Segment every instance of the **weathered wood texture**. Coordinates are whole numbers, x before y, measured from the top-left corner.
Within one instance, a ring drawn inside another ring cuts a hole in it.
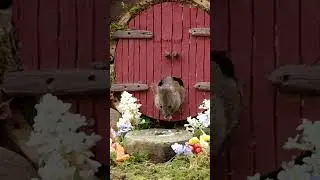
[[[269,80],[277,87],[283,92],[290,93],[295,93],[302,94],[308,96],[315,96],[320,94],[320,66],[318,65],[312,65],[314,66],[306,65],[286,65],[277,69],[269,76]]]
[[[3,83],[0,87],[5,89],[8,95],[16,97],[19,96],[21,97],[26,96],[37,96],[42,95],[49,92],[55,95],[100,95],[105,93],[108,89],[108,85],[106,79],[106,72],[101,70],[83,70],[65,70],[61,71],[53,70],[50,71],[46,70],[31,71],[17,72],[10,72],[5,74]]]
[[[108,21],[109,11],[108,0],[98,0],[94,1],[86,0],[76,0],[60,1],[56,0],[48,1],[37,1],[15,0],[13,8],[13,21],[17,29],[22,46],[21,51],[21,58],[26,71],[35,70],[61,69],[80,68],[91,68],[93,62],[101,62],[109,59],[108,48],[109,33]],[[95,129],[88,129],[85,131],[94,131],[104,137],[97,145],[95,149],[96,157],[100,162],[109,163],[109,155],[108,151],[109,147],[108,140],[109,140],[107,130],[109,122],[107,118],[109,111],[107,100],[109,92],[93,96],[82,95],[72,96],[62,96],[61,98],[66,102],[71,102],[73,111],[84,115],[89,119],[95,119]],[[108,82],[108,74],[106,73],[105,81]]]
[[[216,0],[211,3],[212,14],[211,25],[211,48],[217,50],[228,50],[236,67],[236,73],[243,88],[245,108],[239,128],[231,137],[231,142],[229,152],[224,161],[226,171],[225,175],[226,179],[238,180],[245,179],[247,175],[256,172],[270,172],[281,165],[281,161],[287,161],[297,152],[284,150],[282,147],[288,137],[296,135],[296,126],[301,123],[301,117],[317,120],[320,116],[318,109],[320,102],[318,97],[280,93],[266,77],[280,66],[288,64],[312,64],[319,55],[319,25],[320,15],[317,8],[320,4],[317,0],[306,1],[294,0],[278,0],[274,1],[264,0]],[[215,173],[220,175],[222,170]],[[220,164],[214,164],[219,168]]]
[[[153,6],[143,11],[132,19],[129,23],[129,28],[134,29],[145,30],[153,32],[153,39],[119,39],[116,47],[115,60],[115,71],[117,83],[142,83],[151,86],[154,82],[155,84],[162,78],[169,75],[178,77],[182,79],[186,88],[186,100],[180,111],[173,115],[173,120],[181,120],[186,119],[190,115],[194,116],[199,112],[198,107],[204,98],[209,98],[209,92],[198,90],[193,86],[198,82],[209,82],[210,76],[210,64],[209,57],[210,41],[209,37],[203,37],[193,36],[188,32],[192,28],[208,28],[210,16],[202,10],[175,2],[164,2]],[[134,92],[134,96],[140,99],[142,113],[150,117],[163,120],[163,118],[155,107],[153,102],[153,93],[150,88],[148,91]],[[167,52],[170,56],[166,57],[164,56]]]
[[[121,30],[120,32],[120,30],[113,33],[112,34],[112,38],[115,39],[119,39],[123,38],[130,39],[148,39],[153,37],[153,33],[151,31],[141,30],[133,30],[127,29],[129,30]]]
[[[196,88],[200,90],[209,91],[210,91],[210,82],[198,82],[193,86]]]
[[[188,31],[194,36],[208,36],[209,38],[210,34],[210,28],[193,28]]]

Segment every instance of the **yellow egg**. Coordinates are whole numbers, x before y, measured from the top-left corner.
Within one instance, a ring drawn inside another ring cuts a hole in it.
[[[188,143],[191,145],[193,145],[201,141],[196,137],[194,137],[190,139]]]
[[[200,140],[201,139],[204,141],[209,142],[210,140],[210,136],[205,134],[204,134],[200,136]]]

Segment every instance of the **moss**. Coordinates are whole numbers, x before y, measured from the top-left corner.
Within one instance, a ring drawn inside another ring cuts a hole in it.
[[[165,179],[186,180],[201,179],[205,180],[210,179],[210,157],[207,155],[197,155],[199,156],[182,157],[178,157],[180,156],[175,157],[171,160],[165,163],[154,164],[147,161],[141,162],[131,162],[121,164],[118,166],[112,166],[110,170],[111,170],[111,178],[116,180],[121,179],[131,180],[136,179]]]
[[[1,81],[3,78],[3,74],[7,71],[13,71],[21,69],[22,67],[20,60],[19,53],[18,41],[16,35],[15,29],[12,27],[7,29],[5,28],[1,28],[0,31],[0,71]]]

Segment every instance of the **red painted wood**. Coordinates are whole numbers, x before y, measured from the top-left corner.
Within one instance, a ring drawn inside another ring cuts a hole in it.
[[[103,61],[109,59],[109,27],[109,7],[109,0],[94,0],[94,6],[93,17],[95,21],[94,24],[94,41],[93,45],[94,53],[94,57],[93,61]],[[96,133],[102,136],[103,140],[99,141],[96,147],[96,159],[105,164],[107,164],[110,162],[109,151],[110,146],[109,143],[109,136],[110,124],[108,120],[110,111],[109,110],[109,104],[108,102],[110,93],[107,90],[106,94],[95,97],[94,103],[95,117],[96,124],[95,125]],[[106,72],[106,80],[109,81],[109,76]]]
[[[150,40],[142,39],[140,40],[139,41],[140,50],[139,63],[139,79],[142,83],[146,83],[147,81],[147,60],[148,62],[147,55],[147,41],[149,41]],[[138,29],[145,30],[147,29],[147,13],[146,11],[142,11],[139,17],[140,22],[138,28]],[[144,104],[144,106],[141,106],[141,112],[146,112],[147,106],[146,108],[147,98],[147,93],[139,93],[140,95],[140,99],[139,99],[141,104]],[[153,100],[152,98],[151,101]]]
[[[209,38],[205,38],[204,41],[205,41],[204,46],[204,81],[206,82],[210,82],[210,53],[207,52],[210,52],[210,44],[211,40]],[[209,15],[205,13],[204,16],[205,16],[204,21],[205,19],[204,27],[210,27],[210,17]],[[208,95],[210,94],[206,93],[205,96],[205,98],[209,98]]]
[[[103,0],[94,1],[94,5],[91,1],[82,0],[77,2],[73,0],[67,1],[37,1],[27,2],[24,0],[19,0],[14,3],[15,15],[14,20],[18,28],[21,44],[22,42],[21,57],[22,61],[26,70],[35,69],[39,69],[74,68],[79,59],[79,67],[87,67],[93,61],[102,61],[108,58],[109,48],[107,42],[109,39],[109,28],[107,20],[109,13],[106,7],[108,7],[108,1]],[[109,157],[108,150],[109,146],[108,139],[109,134],[107,132],[109,124],[107,118],[109,115],[107,100],[107,95],[96,96],[97,102],[95,105],[95,114],[93,114],[93,106],[91,102],[81,97],[72,97],[73,101],[64,97],[60,98],[73,103],[73,110],[75,113],[78,109],[74,99],[78,99],[82,102],[79,108],[81,114],[88,116],[96,116],[96,132],[103,136],[103,140],[98,143],[96,154],[99,161],[105,163],[109,163]]]
[[[133,42],[134,42],[134,46],[135,52],[133,62],[134,60],[134,80],[139,80],[140,82],[140,64],[139,66],[140,60],[140,40],[136,39],[134,39]],[[140,22],[140,20],[139,15],[136,19],[135,17],[133,22],[132,20],[129,24],[129,28],[135,29],[139,28]],[[134,95],[139,101],[140,99],[140,93],[134,93]],[[128,40],[131,41],[133,40]]]
[[[277,64],[278,66],[286,64],[296,64],[300,62],[299,55],[299,1],[295,0],[291,1],[286,0],[282,1],[279,1],[277,5],[277,18],[278,30],[277,34],[278,38],[277,59]],[[276,129],[277,135],[277,146],[278,164],[285,160],[290,160],[293,154],[282,148],[283,144],[287,141],[287,138],[295,135],[297,126],[300,122],[300,97],[295,95],[277,94],[277,102],[276,113],[277,121]]]
[[[58,67],[58,12],[58,1],[46,0],[42,1],[39,1],[39,17],[38,15],[39,21],[39,41],[40,63],[40,68],[43,69],[50,69],[54,68],[54,69]]]
[[[37,11],[37,9],[36,11],[38,5],[37,1],[27,2],[23,0],[21,0],[19,4],[20,6],[20,19],[18,23],[21,23],[17,26],[21,28],[19,31],[20,39],[22,47],[20,52],[21,58],[23,62],[24,68],[26,70],[36,69],[38,66],[39,50],[38,45],[38,40],[39,36],[37,32],[38,25],[37,27],[38,20]]]
[[[250,161],[249,146],[251,135],[250,129],[251,125],[251,116],[250,112],[251,104],[251,87],[252,83],[250,77],[253,76],[250,68],[252,51],[252,25],[251,0],[230,0],[230,20],[231,25],[230,34],[231,40],[230,44],[231,52],[231,57],[233,61],[236,68],[236,73],[239,80],[244,86],[243,89],[243,93],[244,97],[243,102],[245,107],[243,111],[243,115],[241,118],[241,124],[239,128],[235,130],[231,138],[231,145],[230,154],[232,169],[232,179],[237,180],[246,179],[251,162]]]
[[[160,62],[162,61],[163,57],[163,55],[161,51],[161,44],[162,32],[161,34],[162,28],[162,23],[161,8],[161,4],[158,4],[153,6],[154,14],[153,13],[154,29],[154,39],[153,37],[154,45],[154,56],[153,60],[154,66],[154,77],[153,81],[154,85],[162,78],[161,75],[161,69]],[[154,109],[154,112],[153,117],[157,119],[159,119],[160,115],[159,111],[153,105]],[[152,101],[153,103],[154,105],[154,101]]]
[[[272,1],[257,0],[254,4],[254,23],[255,45],[253,51],[253,60],[252,65],[253,69],[252,96],[252,107],[251,107],[253,127],[254,132],[253,132],[255,147],[255,163],[256,167],[252,167],[251,172],[252,174],[254,169],[259,172],[267,172],[272,171],[280,165],[275,166],[275,160],[276,156],[275,147],[275,138],[274,125],[275,119],[274,114],[275,92],[269,81],[267,80],[266,75],[274,70],[275,63],[274,40],[274,34],[273,9],[274,5]],[[261,102],[263,102],[263,108],[261,108]],[[264,156],[268,153],[268,157]]]
[[[93,7],[94,3],[90,0],[78,0],[76,1],[77,9],[77,37],[78,41],[77,58],[77,67],[80,68],[90,67],[93,59]]]
[[[178,6],[180,5],[177,3],[175,4],[173,4],[173,9],[172,7],[173,14],[172,25],[173,23],[172,32],[172,52],[176,52],[180,55],[181,53],[182,38],[183,32],[182,33],[183,27],[183,20],[180,18],[176,18],[178,17],[182,17],[182,6]],[[179,56],[178,58],[172,60],[172,64],[171,75],[177,77],[182,78],[182,66],[185,60],[186,59],[183,59]],[[173,115],[173,119],[180,119],[184,117],[181,117],[182,110],[181,108],[178,112]]]
[[[209,38],[190,37],[189,33],[189,29],[193,27],[197,27],[197,19],[201,21],[201,27],[205,26],[206,19],[209,27],[209,15],[200,10],[198,11],[203,13],[197,18],[197,13],[198,9],[193,7],[184,6],[186,18],[183,15],[183,8],[180,3],[172,2],[164,2],[166,3],[157,4],[148,10],[142,12],[131,20],[128,28],[153,30],[154,36],[152,39],[120,39],[119,42],[122,43],[122,47],[118,43],[116,53],[116,74],[123,74],[122,80],[119,79],[122,77],[117,77],[117,82],[125,82],[124,76],[129,77],[134,77],[128,81],[147,83],[151,86],[156,84],[159,80],[166,76],[174,75],[183,79],[187,90],[187,98],[181,110],[173,115],[173,119],[178,120],[182,120],[191,115],[197,115],[199,105],[202,101],[204,97],[208,97],[210,93],[197,91],[193,86],[198,81],[204,81],[204,62],[205,56],[209,61]],[[164,119],[154,105],[154,92],[150,88],[148,91],[140,92],[133,92],[134,96],[140,100],[141,106],[140,111],[148,116],[157,119]],[[178,58],[173,58],[168,60],[163,56],[166,51],[170,53],[175,51],[179,54]],[[133,57],[127,59],[122,57],[127,55],[123,51],[126,46],[130,46],[129,52]],[[197,38],[200,42],[198,58],[196,53],[197,47]],[[206,70],[207,74],[206,77],[209,81],[209,65]],[[196,94],[199,94],[199,102],[196,102]],[[123,63],[133,64],[131,66],[123,65]],[[190,115],[190,106],[194,113]],[[205,47],[207,50],[208,55],[205,55]],[[193,11],[193,20],[191,17],[191,11]],[[196,74],[201,75],[196,80]],[[190,89],[192,96],[189,96]],[[182,49],[183,45],[187,49]]]
[[[196,81],[204,81],[204,76],[205,50],[205,42],[209,39],[206,37],[197,37],[196,40]],[[205,27],[205,15],[206,15],[204,11],[198,10],[197,15],[196,21],[197,25],[196,24],[197,28],[201,28]],[[206,92],[197,90],[196,95],[196,103],[197,105],[201,104],[207,93]]]
[[[117,42],[117,48],[116,46],[115,56],[114,58],[118,60],[114,62],[114,69],[115,79],[117,83],[119,82],[123,82],[123,73],[122,75],[123,71],[122,72],[123,63],[122,59],[123,53],[122,54],[123,50],[123,42],[125,42],[121,40]]]
[[[172,53],[172,42],[173,18],[173,4],[169,2],[164,2],[166,3],[162,3],[162,10],[161,14],[156,14],[153,16],[162,16],[162,42],[161,40],[162,46],[162,59],[160,63],[161,63],[161,77],[170,76],[172,72],[171,70],[172,68],[172,60],[168,59],[167,60],[164,56],[164,53],[167,52]]]
[[[59,41],[59,47],[60,51],[59,56],[59,68],[71,68],[75,67],[77,53],[76,44],[77,39],[76,28],[77,23],[76,14],[76,8],[75,4],[76,4],[75,0],[70,0],[68,1],[60,1],[60,7],[59,5],[60,11],[60,24],[59,28],[60,32]],[[66,27],[68,28],[63,28]]]
[[[76,68],[87,68],[91,66],[93,59],[93,5],[94,5],[93,1],[87,0],[76,0],[77,10],[77,38],[78,42]],[[85,97],[76,97],[77,101],[78,112],[85,116],[88,122],[94,115],[92,97]],[[90,131],[90,127],[86,127],[82,129],[86,132]]]
[[[196,83],[196,73],[197,75],[196,69],[196,65],[197,61],[196,56],[196,39],[198,39],[194,36],[191,36],[190,38],[189,65],[189,71],[188,75],[189,79],[189,95],[188,93],[189,99],[189,108],[190,114],[195,115],[197,115],[196,114],[198,110],[196,107],[198,106],[196,100],[196,90],[192,85]],[[191,8],[190,13],[190,20],[191,20],[190,25],[193,29],[193,27],[197,27],[196,19],[197,13],[198,8]],[[194,106],[194,108],[191,107]]]
[[[320,62],[314,62],[320,56],[319,49],[320,51],[319,39],[320,37],[318,27],[319,29],[318,21],[320,17],[319,13],[316,7],[320,5],[319,1],[313,0],[309,0],[311,1],[307,1],[301,2],[301,56],[303,64],[319,64]],[[320,103],[319,104],[320,98],[318,97],[303,97],[302,112],[302,117],[307,118],[311,120],[318,120],[320,116],[319,110],[314,107],[319,107]]]
[[[153,39],[147,40],[146,45],[146,57],[147,61],[146,62],[146,71],[147,81],[146,79],[147,84],[151,85],[153,83],[154,75],[154,48],[154,42],[155,44],[154,37]],[[147,27],[146,25],[147,30],[154,32],[154,8],[150,8],[146,10],[147,16]],[[147,95],[146,110],[147,114],[153,114],[154,108],[153,97],[154,99],[153,93],[147,93]],[[151,91],[150,89],[149,92]]]
[[[230,28],[229,21],[230,14],[228,1],[222,0],[216,0],[211,3],[212,15],[210,20],[211,42],[210,40],[211,49],[218,50],[224,50],[229,52],[230,50],[229,45],[230,47],[229,40],[229,32]],[[227,180],[231,179],[231,168],[232,164],[229,162],[230,158],[229,147],[228,143],[224,152],[225,156],[221,156],[216,159],[210,158],[210,164],[212,165],[212,169],[213,173],[212,172],[213,179],[223,179]],[[212,78],[210,78],[211,83],[214,83]],[[212,98],[215,94],[211,94]],[[210,67],[213,69],[214,67]]]
[[[189,29],[191,28],[191,24],[190,23],[191,19],[190,16],[191,16],[189,7],[184,6],[183,8],[182,17],[183,17],[182,22],[182,37],[181,58],[181,62],[182,60],[185,62],[181,63],[182,73],[182,79],[185,84],[190,84],[189,81],[189,66],[190,60],[189,56],[190,46],[190,36]],[[188,94],[186,97],[185,95],[185,102],[182,106],[181,108],[182,110],[182,116],[186,117],[187,116],[190,114],[189,106],[188,106],[190,98]],[[190,88],[191,87],[187,86],[184,88],[186,89],[186,93],[189,94],[190,90]]]

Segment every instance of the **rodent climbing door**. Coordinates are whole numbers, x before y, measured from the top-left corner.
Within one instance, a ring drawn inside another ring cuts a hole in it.
[[[140,12],[128,22],[128,29],[114,32],[112,37],[118,39],[116,46],[114,58],[115,66],[115,78],[117,84],[125,84],[127,88],[123,89],[129,91],[131,88],[133,95],[139,99],[142,105],[140,109],[143,114],[156,119],[165,120],[154,104],[154,94],[150,86],[157,83],[166,76],[174,76],[182,79],[186,90],[186,99],[180,110],[173,115],[172,121],[186,120],[188,116],[193,116],[197,115],[199,105],[205,98],[209,98],[209,90],[205,90],[210,80],[210,54],[209,24],[210,16],[203,10],[198,7],[188,4],[183,4],[176,2],[163,2],[151,6]]]

